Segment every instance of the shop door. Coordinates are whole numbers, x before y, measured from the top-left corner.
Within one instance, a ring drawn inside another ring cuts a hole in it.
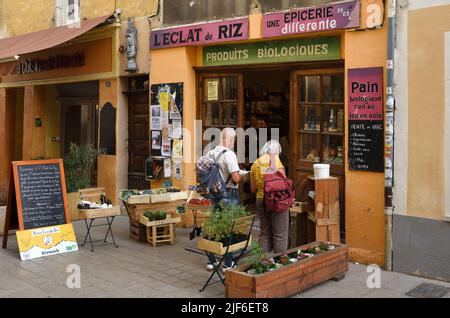
[[[344,188],[345,184],[344,153],[345,132],[344,87],[344,69],[325,69],[323,70],[305,70],[293,72],[291,76],[292,93],[291,106],[291,137],[292,143],[291,168],[291,176],[294,180],[296,186],[297,200],[306,202],[309,189],[307,189],[307,177],[314,174],[312,166],[316,163],[330,163],[330,174],[340,179],[340,219],[341,237],[345,239],[345,203]]]
[[[147,189],[149,184],[145,177],[145,162],[146,158],[149,154],[149,106],[149,93],[148,90],[144,92],[130,93],[128,98],[129,112],[129,157],[128,180],[128,187],[131,189]]]

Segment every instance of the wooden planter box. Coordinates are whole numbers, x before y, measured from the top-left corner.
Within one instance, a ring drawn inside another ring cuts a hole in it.
[[[246,274],[249,265],[242,265],[233,270],[225,271],[226,294],[226,298],[281,298],[290,297],[330,279],[343,277],[348,270],[348,248],[344,245],[333,244],[336,248],[319,255],[314,256],[263,274],[255,275]],[[319,246],[322,242],[316,242],[287,251],[288,255],[301,249],[303,250]]]
[[[224,246],[223,243],[214,241],[207,240],[201,237],[200,236],[197,240],[197,248],[201,250],[216,254],[217,255],[223,255],[225,254],[227,250],[227,246]],[[246,247],[247,242],[246,240],[241,242],[234,244],[230,246],[228,252],[233,252],[242,249]],[[249,243],[248,245],[250,248],[252,238],[250,237]]]

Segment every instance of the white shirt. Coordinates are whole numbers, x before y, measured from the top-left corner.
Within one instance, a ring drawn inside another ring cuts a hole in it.
[[[218,161],[220,173],[222,177],[225,182],[230,178],[230,174],[241,171],[240,170],[236,154],[228,148],[218,145],[208,153],[213,156],[214,159],[217,159],[220,154],[225,150],[228,150],[221,157]],[[234,184],[231,179],[227,184],[227,188],[238,188],[238,185]]]

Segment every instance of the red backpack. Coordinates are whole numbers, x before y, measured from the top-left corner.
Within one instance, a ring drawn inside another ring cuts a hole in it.
[[[280,213],[289,210],[292,204],[295,200],[295,189],[293,183],[293,181],[286,177],[280,170],[276,172],[271,174],[264,174],[264,202],[266,209],[276,213]]]

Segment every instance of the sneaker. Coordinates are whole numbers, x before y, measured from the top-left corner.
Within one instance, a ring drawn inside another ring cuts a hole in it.
[[[233,268],[237,266],[234,264],[236,263],[232,262],[231,266],[226,266],[224,263],[223,267],[222,271],[223,269],[223,273],[224,272]]]

